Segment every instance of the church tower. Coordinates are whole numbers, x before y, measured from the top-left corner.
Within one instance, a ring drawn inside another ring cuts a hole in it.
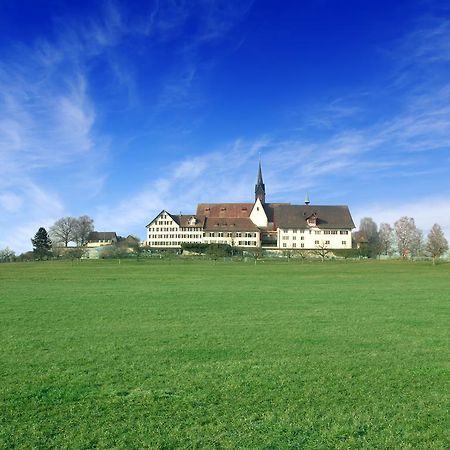
[[[265,187],[262,176],[261,161],[259,161],[259,166],[256,185],[255,186],[255,202],[258,198],[264,205],[265,201]]]

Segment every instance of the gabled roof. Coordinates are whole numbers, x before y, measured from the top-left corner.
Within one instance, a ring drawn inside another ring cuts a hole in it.
[[[259,231],[259,228],[248,218],[210,218],[212,217],[206,219],[205,228],[203,228],[207,231]]]
[[[204,217],[197,217],[197,216],[193,214],[183,215],[174,215],[170,213],[165,210],[162,210],[161,212],[157,214],[153,220],[146,226],[148,228],[154,221],[160,217],[163,213],[168,215],[171,219],[181,227],[202,227],[204,222]],[[189,220],[193,217],[197,219],[197,223],[194,225],[189,225]]]
[[[309,228],[305,220],[315,214],[317,215],[317,227],[324,229],[350,229],[355,228],[351,215],[347,206],[307,205],[287,205],[279,204],[273,208],[274,218],[275,225],[279,228],[292,228],[305,229]]]
[[[203,217],[226,218],[248,218],[250,214],[253,207],[254,203],[202,203],[197,205],[197,209],[196,216],[198,217],[205,216]]]
[[[102,240],[102,241],[107,240],[117,240],[117,236],[116,232],[106,232],[92,231],[94,232],[90,232],[87,238],[88,243],[89,242],[94,242]]]
[[[191,215],[171,215],[171,216],[176,223],[181,227],[203,227],[204,221],[204,217],[199,218],[195,215],[193,214],[189,214]],[[192,218],[196,218],[196,223],[193,225],[189,224]]]
[[[274,222],[274,209],[279,206],[282,205],[290,205],[290,203],[265,203],[263,206],[266,213],[267,219],[268,217],[268,222]]]

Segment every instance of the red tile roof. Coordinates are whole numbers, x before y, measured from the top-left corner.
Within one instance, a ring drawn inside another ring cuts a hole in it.
[[[203,204],[198,204],[196,213],[197,217],[203,216],[207,217],[222,218],[248,218],[250,214],[254,204],[252,203],[201,203]]]
[[[208,231],[259,231],[258,227],[248,218],[210,218],[212,217],[206,219],[205,227],[204,229]]]

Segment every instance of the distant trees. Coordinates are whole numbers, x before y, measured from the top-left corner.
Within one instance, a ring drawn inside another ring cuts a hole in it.
[[[379,227],[378,234],[378,246],[380,254],[387,255],[391,254],[393,246],[394,231],[390,224],[386,223],[381,223]]]
[[[87,239],[90,232],[94,231],[94,221],[90,216],[84,215],[78,218],[75,223],[73,235],[73,239],[77,246],[83,246],[87,243]]]
[[[7,247],[4,249],[0,250],[0,262],[10,262],[14,261],[16,257],[15,252],[8,247]]]
[[[321,259],[323,263],[325,259],[331,252],[328,245],[321,241],[320,243],[316,245],[316,247],[313,251],[313,253],[321,258]]]
[[[371,217],[365,217],[360,220],[359,235],[359,239],[363,240],[368,251],[369,257],[375,257],[379,254],[380,250],[380,242],[378,229],[377,225]]]
[[[48,258],[51,254],[52,242],[45,228],[40,227],[33,238],[31,240],[33,247],[33,252],[36,259],[40,260]]]
[[[74,241],[74,235],[76,223],[76,219],[72,217],[66,216],[58,220],[50,227],[49,231],[53,241],[56,245],[64,244],[62,245],[67,248],[69,242]]]
[[[449,248],[448,243],[441,228],[438,224],[434,224],[427,238],[426,244],[424,245],[422,232],[416,225],[414,218],[403,216],[394,223],[394,227],[387,223],[380,223],[379,229],[371,217],[361,218],[359,230],[354,233],[354,238],[360,252],[366,253],[370,257],[375,257],[379,255],[390,255],[397,250],[400,257],[404,259],[416,257],[420,255],[427,255],[432,257],[434,261],[445,253]],[[335,250],[334,253],[338,254],[340,250]]]
[[[56,221],[49,231],[53,241],[57,245],[67,247],[70,242],[75,242],[77,246],[82,246],[86,244],[89,233],[94,230],[94,223],[93,219],[86,215],[77,218],[69,216],[64,217]]]
[[[422,246],[422,231],[416,227],[414,219],[410,217],[404,216],[395,222],[394,226],[398,249],[400,256],[405,259],[408,257],[414,257],[418,255]]]
[[[426,252],[431,256],[434,264],[435,264],[436,259],[443,255],[449,248],[448,241],[447,241],[441,228],[438,224],[434,224],[429,233],[427,237],[426,247]]]

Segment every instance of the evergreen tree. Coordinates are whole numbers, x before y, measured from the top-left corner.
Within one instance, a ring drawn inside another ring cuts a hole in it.
[[[45,228],[41,227],[37,232],[34,237],[31,241],[33,245],[33,252],[35,256],[39,261],[50,256],[51,254],[52,243]]]

